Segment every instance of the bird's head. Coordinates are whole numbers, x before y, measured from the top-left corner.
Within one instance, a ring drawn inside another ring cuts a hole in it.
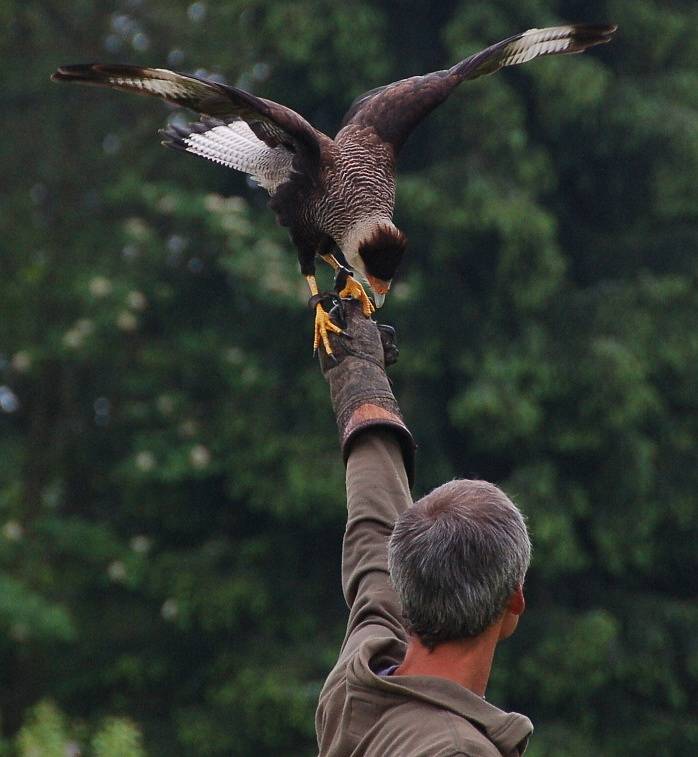
[[[360,272],[366,280],[373,291],[376,306],[381,307],[406,248],[407,238],[400,230],[393,226],[385,224],[379,226],[365,239],[359,244],[358,255],[363,268]]]

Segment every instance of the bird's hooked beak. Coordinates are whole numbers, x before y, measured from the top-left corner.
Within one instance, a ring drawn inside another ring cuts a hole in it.
[[[374,298],[376,307],[379,308],[383,305],[386,295],[390,288],[391,282],[382,280],[370,275],[367,275],[368,282],[374,294]]]

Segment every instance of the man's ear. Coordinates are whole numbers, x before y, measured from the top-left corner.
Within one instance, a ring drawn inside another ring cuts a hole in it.
[[[518,585],[507,602],[500,626],[498,640],[507,639],[516,629],[518,624],[519,618],[525,609],[525,602],[522,585]]]
[[[519,583],[509,600],[507,606],[508,611],[514,615],[519,616],[525,611],[525,600],[523,592],[523,587]]]

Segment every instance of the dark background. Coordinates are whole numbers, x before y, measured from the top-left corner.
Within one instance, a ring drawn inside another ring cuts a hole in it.
[[[528,608],[516,636],[500,647],[487,699],[530,715],[536,727],[529,755],[674,755],[698,752],[698,657],[696,588],[698,377],[698,6],[693,0],[426,2],[108,0],[3,0],[0,4],[3,106],[0,115],[0,755],[192,755],[313,755],[315,699],[338,650],[346,614],[339,587],[339,552],[344,520],[343,473],[327,391],[311,355],[312,320],[291,244],[265,207],[266,197],[233,172],[160,148],[156,132],[168,119],[189,117],[156,101],[48,82],[59,64],[94,61],[135,62],[219,77],[295,108],[331,135],[354,96],[381,83],[444,66],[517,31],[567,20],[619,23],[617,41],[583,56],[547,58],[464,85],[411,138],[401,160],[396,221],[410,239],[409,255],[379,316],[398,327],[402,352],[392,377],[406,417],[419,443],[417,495],[454,476],[487,477],[509,491],[527,515],[536,548],[527,586]]]

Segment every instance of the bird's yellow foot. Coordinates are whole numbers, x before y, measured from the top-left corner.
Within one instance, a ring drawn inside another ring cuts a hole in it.
[[[357,300],[361,303],[363,315],[368,318],[374,313],[376,309],[366,293],[362,285],[351,276],[347,274],[344,286],[338,293],[340,297],[349,297]]]
[[[319,302],[316,306],[313,351],[315,355],[321,341],[328,356],[333,356],[333,352],[329,340],[328,332],[339,334],[344,334],[345,332],[331,320],[330,315],[325,311]]]

